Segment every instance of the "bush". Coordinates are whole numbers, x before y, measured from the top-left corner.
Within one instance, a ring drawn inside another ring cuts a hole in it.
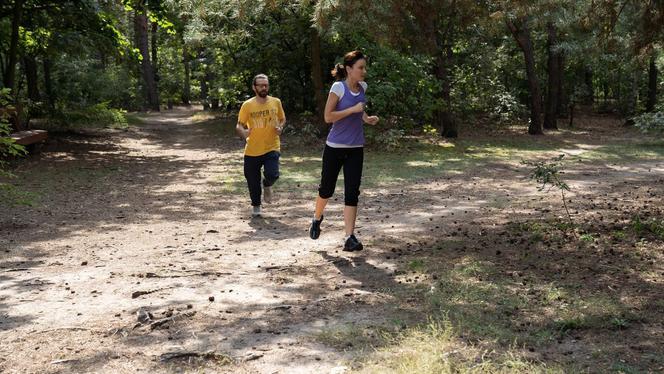
[[[664,112],[654,112],[652,113],[645,113],[638,116],[631,118],[634,122],[636,128],[637,128],[644,133],[657,134],[664,134]]]
[[[58,112],[48,119],[48,125],[63,130],[81,128],[126,128],[128,124],[126,117],[126,111],[113,108],[109,108],[107,102],[103,102],[86,108],[75,110],[63,110]]]
[[[434,111],[439,104],[437,97],[439,90],[435,80],[430,73],[431,69],[431,60],[422,56],[401,54],[392,49],[367,43],[368,47],[366,52],[369,57],[369,66],[367,75],[368,89],[368,111],[370,115],[376,114],[384,118],[393,117],[397,119],[400,128],[405,128],[415,124],[422,124],[430,120]],[[384,125],[383,121],[379,126]]]
[[[15,177],[7,169],[7,165],[6,158],[24,155],[26,152],[24,147],[15,143],[15,141],[8,136],[11,132],[11,128],[8,122],[8,112],[14,108],[9,104],[11,100],[9,93],[9,89],[5,88],[0,89],[0,178],[5,178],[9,179]],[[4,183],[0,181],[0,204],[10,204],[21,203],[21,199],[14,186],[8,183]]]

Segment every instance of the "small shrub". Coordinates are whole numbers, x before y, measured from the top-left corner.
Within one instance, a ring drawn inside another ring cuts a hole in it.
[[[642,132],[648,134],[660,134],[664,135],[664,112],[660,112],[646,113],[640,115],[632,118],[634,122],[635,127],[639,129]]]
[[[128,128],[128,122],[126,116],[126,111],[109,107],[108,103],[104,102],[84,108],[75,110],[62,110],[53,115],[48,121],[49,126],[54,128],[63,130],[81,128]]]

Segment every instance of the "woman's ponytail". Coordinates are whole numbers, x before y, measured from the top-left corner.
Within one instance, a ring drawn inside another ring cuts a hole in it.
[[[346,67],[353,67],[358,60],[362,59],[366,60],[366,56],[359,50],[349,52],[344,55],[344,62],[336,64],[334,68],[331,72],[332,76],[338,81],[345,79],[347,75]]]
[[[331,72],[332,76],[338,81],[342,80],[346,78],[346,70],[344,64],[338,63]]]

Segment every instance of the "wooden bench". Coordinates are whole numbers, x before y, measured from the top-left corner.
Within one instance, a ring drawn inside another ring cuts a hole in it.
[[[10,134],[10,138],[14,139],[17,144],[25,146],[30,146],[34,144],[40,144],[44,142],[47,138],[47,131],[43,130],[29,130],[25,131],[22,131]]]

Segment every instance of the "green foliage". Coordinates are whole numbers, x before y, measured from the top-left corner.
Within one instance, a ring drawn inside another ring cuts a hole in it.
[[[79,110],[93,106],[99,103],[106,102],[112,107],[129,109],[138,107],[140,100],[137,96],[137,80],[124,66],[114,64],[104,67],[100,66],[100,62],[92,58],[79,58],[69,55],[64,55],[53,63],[58,67],[53,76],[53,90],[57,92],[56,109],[61,111],[72,110]]]
[[[125,128],[129,125],[126,116],[126,111],[112,108],[111,109],[106,101],[89,107],[76,110],[65,110],[57,113],[50,118],[49,125],[57,129],[63,130],[79,128],[97,128],[101,127],[112,128]]]
[[[9,179],[15,177],[12,173],[8,171],[7,160],[8,157],[17,157],[26,154],[25,148],[23,146],[16,144],[14,140],[10,138],[11,128],[8,122],[8,111],[15,109],[10,104],[12,98],[9,93],[11,91],[5,87],[0,90],[0,178]],[[0,205],[20,203],[25,203],[26,201],[16,189],[13,185],[0,181]]]
[[[20,156],[25,154],[25,149],[23,146],[16,144],[14,140],[10,138],[11,128],[8,121],[9,117],[9,112],[16,109],[10,104],[12,100],[9,88],[1,88],[0,91],[0,177],[7,177],[12,175],[6,171],[6,158]]]
[[[431,74],[431,59],[425,56],[401,54],[394,50],[384,46],[375,45],[365,40],[361,45],[368,46],[363,50],[369,57],[369,63],[367,68],[368,96],[368,112],[376,113],[385,118],[392,117],[395,124],[402,128],[406,128],[415,123],[422,124],[431,119],[433,112],[439,104],[437,97],[439,91],[436,80]]]
[[[643,220],[638,214],[632,218],[631,223],[631,227],[636,234],[637,235],[641,236],[645,234],[651,234],[661,240],[664,240],[664,219],[650,218],[652,219]]]
[[[647,113],[642,114],[633,118],[634,123],[637,128],[644,133],[651,134],[664,135],[664,112],[660,111],[659,112]]]
[[[389,122],[388,120],[385,124],[374,127],[365,125],[365,134],[367,143],[377,148],[390,151],[398,149],[402,147],[402,139],[405,134],[404,130],[395,125],[390,126],[386,124]],[[396,124],[396,120],[391,122]]]
[[[539,185],[538,190],[543,191],[547,186],[554,187],[560,190],[566,191],[570,190],[569,186],[560,178],[560,171],[562,164],[561,162],[566,155],[562,154],[550,160],[546,161],[538,161],[534,162],[526,161],[522,161],[522,163],[532,167],[530,175],[531,179],[534,179]]]
[[[566,155],[562,154],[550,160],[546,161],[538,161],[534,162],[526,161],[522,161],[522,163],[531,167],[532,167],[530,175],[531,179],[535,180],[539,185],[538,190],[543,191],[547,186],[558,189],[561,193],[561,201],[566,213],[570,226],[575,227],[569,211],[565,197],[565,192],[570,190],[569,186],[560,178],[560,170],[562,166],[562,161],[565,156]],[[573,231],[575,236],[577,231]]]

